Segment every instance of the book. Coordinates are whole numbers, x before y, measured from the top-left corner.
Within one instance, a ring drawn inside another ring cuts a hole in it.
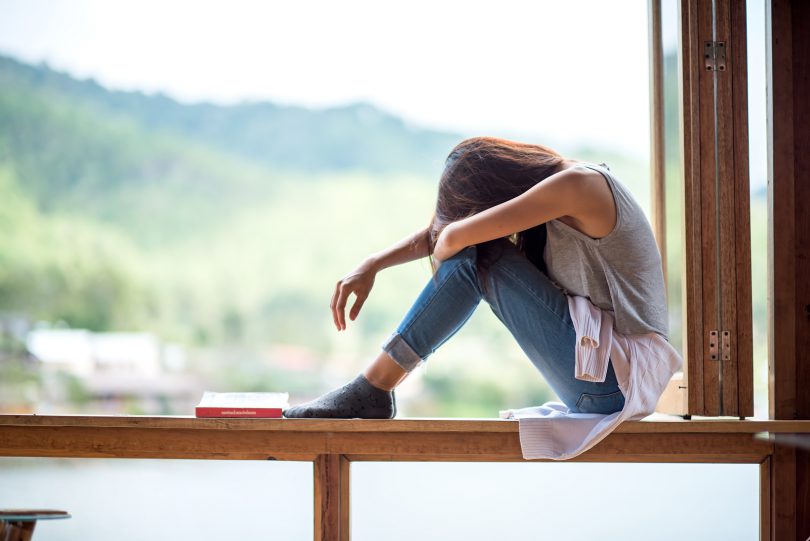
[[[281,418],[283,409],[289,407],[288,400],[289,394],[285,392],[234,392],[224,393],[205,391],[199,403],[195,408],[195,416],[199,418]]]

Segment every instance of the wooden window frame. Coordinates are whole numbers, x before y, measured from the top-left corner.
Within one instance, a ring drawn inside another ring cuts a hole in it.
[[[734,415],[744,418],[753,414],[753,378],[747,118],[746,10],[745,0],[683,0],[679,2],[681,81],[684,224],[684,371],[682,383],[670,386],[669,412],[684,415]],[[810,418],[810,393],[800,392],[810,384],[810,192],[810,16],[810,2],[799,0],[765,0],[766,12],[768,165],[768,416],[772,420]],[[774,442],[783,442],[761,463],[761,539],[780,540],[807,539],[810,534],[810,452],[799,436],[774,434]],[[662,252],[666,246],[663,209],[663,116],[660,110],[651,115],[652,135],[653,222]],[[650,0],[652,105],[662,102],[661,56],[654,48],[660,44],[660,0]],[[706,41],[725,41],[727,65],[723,75],[704,71]],[[712,359],[709,350],[712,330],[730,330],[733,341],[728,358]]]
[[[712,420],[627,421],[575,461],[747,463],[760,465],[760,540],[771,541],[806,539],[810,533],[810,451],[794,445],[810,437],[810,393],[799,392],[810,385],[810,219],[810,69],[810,1],[767,0],[769,144],[769,420]],[[747,138],[745,51],[745,3],[741,0],[714,0],[715,11],[725,18],[709,41],[727,40],[727,71],[718,81],[718,126],[730,121],[734,129],[715,132],[706,127],[707,104],[707,79],[695,70],[703,60],[700,47],[705,38],[706,7],[712,0],[681,0],[682,86],[685,170],[683,177],[686,274],[684,280],[688,370],[687,415],[719,411],[745,417],[752,405],[752,389],[746,386],[750,356],[750,301]],[[349,540],[349,467],[352,461],[522,461],[517,420],[396,419],[392,420],[220,420],[168,417],[0,415],[0,456],[175,459],[302,460],[313,462],[315,540]],[[734,343],[729,359],[712,366],[707,359],[706,329],[734,322]],[[727,288],[714,305],[707,306],[702,295],[719,281],[730,278],[738,291]],[[653,218],[659,243],[664,243],[662,207]],[[703,158],[717,155],[715,170]],[[707,222],[717,224],[713,230],[700,227]],[[663,204],[663,190],[653,194]],[[654,172],[664,162],[653,160]]]
[[[683,245],[682,276],[684,366],[682,375],[667,391],[665,412],[689,417],[693,415],[751,417],[754,413],[751,279],[750,213],[748,154],[746,14],[744,0],[680,0],[679,5],[679,73],[683,208],[682,221]],[[651,161],[652,223],[666,270],[666,253],[664,167],[663,60],[661,37],[661,0],[649,0],[650,25]],[[722,64],[709,69],[706,55],[710,44],[723,53]]]
[[[768,181],[769,356],[768,363],[769,419],[810,419],[810,393],[805,391],[810,383],[810,247],[810,99],[810,3],[799,0],[766,0],[766,32],[768,92]],[[804,539],[810,537],[810,451],[807,447],[777,446],[775,454],[769,459],[770,490],[760,496],[770,511],[770,524],[766,538],[774,541]]]

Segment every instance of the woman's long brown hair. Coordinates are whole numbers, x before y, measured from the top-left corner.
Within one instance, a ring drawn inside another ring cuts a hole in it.
[[[460,142],[448,155],[439,183],[436,205],[428,231],[428,240],[431,254],[440,233],[450,223],[465,218],[518,196],[559,170],[565,158],[550,148],[541,145],[522,143],[494,137],[474,137]],[[510,237],[486,242],[477,245],[476,267],[485,289],[487,268],[501,255],[500,243],[510,239],[542,273],[547,271],[543,256],[546,239],[546,227],[544,223],[524,231],[517,232]],[[436,268],[431,255],[431,268]]]

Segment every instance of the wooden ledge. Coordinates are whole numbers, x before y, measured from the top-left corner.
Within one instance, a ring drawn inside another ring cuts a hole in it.
[[[488,419],[409,418],[385,420],[339,419],[202,419],[187,417],[0,415],[0,456],[90,458],[212,459],[277,460],[315,461],[318,457],[339,456],[351,461],[523,461],[517,420]],[[590,450],[571,460],[607,462],[657,462],[760,463],[774,453],[774,442],[754,435],[764,433],[810,433],[810,421],[732,420],[722,418],[690,420],[665,415],[665,419],[626,421]]]
[[[212,419],[187,416],[137,416],[115,415],[110,416],[58,415],[0,415],[0,431],[4,427],[63,427],[171,429],[257,431],[328,432],[463,432],[486,433],[518,433],[519,421],[510,419],[458,418],[433,418],[423,417],[391,419]],[[711,418],[686,420],[676,416],[651,419],[625,421],[615,429],[614,433],[727,433],[750,434],[767,431],[773,433],[810,433],[810,420],[780,420]]]

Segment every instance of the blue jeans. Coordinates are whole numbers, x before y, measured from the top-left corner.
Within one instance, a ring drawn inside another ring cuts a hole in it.
[[[470,246],[442,262],[435,277],[431,278],[396,329],[381,346],[399,366],[409,372],[422,363],[466,323],[482,299],[486,300],[493,312],[509,330],[525,353],[560,399],[572,412],[609,414],[623,409],[625,398],[620,389],[611,362],[604,382],[591,382],[575,378],[575,348],[576,334],[570,315],[566,295],[511,242],[503,240],[503,254],[488,268],[485,290],[476,270],[476,246]]]

